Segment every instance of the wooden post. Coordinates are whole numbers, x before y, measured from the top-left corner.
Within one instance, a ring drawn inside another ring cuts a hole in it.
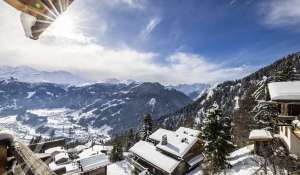
[[[3,144],[1,144],[0,147],[0,174],[3,175],[1,174],[6,174],[6,170],[7,158],[7,146]]]

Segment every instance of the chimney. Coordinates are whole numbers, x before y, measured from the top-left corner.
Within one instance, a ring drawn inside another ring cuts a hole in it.
[[[161,144],[163,145],[167,145],[168,143],[167,139],[167,135],[163,135],[162,137],[162,141]]]

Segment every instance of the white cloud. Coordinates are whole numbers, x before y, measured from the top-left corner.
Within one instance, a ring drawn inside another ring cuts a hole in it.
[[[144,30],[142,30],[141,35],[143,38],[147,38],[150,33],[159,25],[162,19],[160,17],[157,17],[153,18],[149,21]]]
[[[25,38],[22,28],[19,21],[19,14],[13,9],[0,2],[0,20],[3,25],[0,25],[0,64],[15,66],[25,65],[44,70],[65,70],[84,77],[95,80],[101,80],[109,78],[130,79],[134,79],[140,81],[148,81],[174,84],[181,83],[207,82],[211,83],[240,77],[247,74],[248,67],[228,68],[220,64],[211,63],[205,58],[199,55],[180,52],[176,52],[168,57],[165,64],[160,64],[156,62],[160,55],[156,53],[146,52],[141,52],[127,47],[116,49],[105,47],[98,43],[93,42],[93,37],[85,33],[83,29],[73,31],[71,37],[44,35],[40,40],[35,41]],[[148,28],[148,31],[152,31],[161,19],[155,19]]]
[[[300,1],[298,0],[271,0],[273,1],[268,1],[262,5],[261,10],[261,11],[265,16],[265,22],[270,25],[277,26],[296,25],[300,24]]]
[[[145,9],[145,6],[146,0],[103,0],[98,4],[104,5],[104,4],[108,6],[120,6],[124,7],[124,5],[131,8],[136,9],[141,9],[139,10]]]

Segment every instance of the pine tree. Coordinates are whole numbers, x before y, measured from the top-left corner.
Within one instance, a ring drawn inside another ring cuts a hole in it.
[[[50,132],[50,134],[49,134],[51,139],[53,139],[55,135],[55,130],[53,128]]]
[[[126,137],[125,150],[128,150],[132,147],[135,142],[135,134],[133,129],[132,128],[130,129],[129,130],[126,135]]]
[[[231,127],[231,120],[229,116],[224,115],[222,111],[217,104],[214,104],[208,111],[206,118],[203,121],[202,134],[202,138],[204,141],[204,151],[208,160],[209,165],[209,169],[211,170],[213,174],[221,170],[225,170],[227,166],[226,157],[229,153],[235,147],[231,141],[232,137],[231,132],[232,128]]]
[[[277,130],[276,126],[273,120],[278,114],[278,109],[276,104],[273,104],[269,102],[270,99],[268,89],[268,83],[272,81],[270,80],[273,78],[268,78],[264,77],[263,80],[258,83],[258,87],[256,91],[255,91],[253,95],[257,103],[257,105],[253,108],[252,112],[254,116],[251,128],[256,129],[265,129],[273,132]]]
[[[110,154],[110,160],[111,162],[115,162],[123,160],[123,151],[122,146],[120,142],[116,141],[113,145],[113,148]]]
[[[151,134],[152,132],[153,127],[153,123],[152,118],[150,114],[146,114],[144,115],[143,126],[141,132],[141,139],[143,140],[147,140]]]
[[[295,77],[293,77],[296,72],[296,70],[294,64],[294,60],[292,59],[288,59],[284,65],[284,67],[280,70],[276,72],[275,76],[273,76],[273,81],[277,82],[288,81],[293,79]]]

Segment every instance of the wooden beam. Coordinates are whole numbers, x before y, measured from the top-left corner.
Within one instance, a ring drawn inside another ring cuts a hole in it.
[[[17,161],[20,162],[27,164],[26,165],[26,169],[28,169],[31,173],[28,174],[41,175],[55,175],[55,173],[40,159],[30,150],[28,146],[19,141],[16,141],[15,144],[15,148],[18,159],[21,159]]]
[[[0,145],[0,174],[3,175],[1,174],[6,174],[7,158],[7,146],[3,144],[4,145]]]

